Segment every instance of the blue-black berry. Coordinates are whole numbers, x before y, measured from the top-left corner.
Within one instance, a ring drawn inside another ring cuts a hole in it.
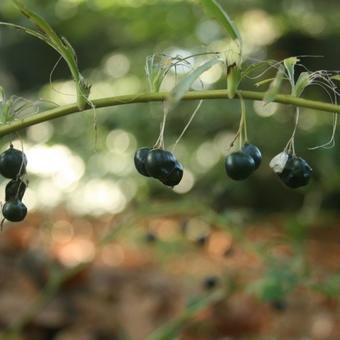
[[[11,145],[9,149],[0,154],[0,173],[3,177],[14,179],[23,175],[26,171],[27,159],[25,155],[22,151],[16,149]]]
[[[145,242],[150,243],[155,243],[157,240],[157,235],[153,232],[150,231],[146,233],[145,236]]]
[[[209,236],[210,235],[202,235],[198,237],[195,240],[196,245],[200,247],[202,247],[208,242]]]
[[[203,288],[206,290],[211,290],[217,287],[219,283],[219,281],[218,277],[214,276],[207,276],[203,281]]]
[[[146,159],[150,150],[153,150],[151,148],[143,147],[144,148],[140,148],[135,152],[134,159],[134,163],[136,168],[138,172],[144,176],[149,177],[151,177],[150,176],[146,169],[145,165]]]
[[[256,169],[260,166],[262,159],[262,155],[260,150],[256,145],[252,144],[245,143],[242,149],[242,151],[252,157],[255,163],[255,169]]]
[[[225,168],[227,175],[231,178],[235,180],[243,180],[250,176],[250,175],[255,169],[255,161],[251,156],[246,153],[241,151],[237,151],[230,154],[226,156],[225,161]]]
[[[5,199],[6,201],[15,200],[17,199],[21,201],[23,197],[26,190],[27,184],[23,181],[20,179],[13,179],[6,185],[5,192]]]
[[[271,301],[271,304],[272,308],[276,310],[281,312],[285,310],[286,310],[287,306],[287,303],[283,300],[273,300],[275,301]]]
[[[177,161],[175,157],[171,152],[161,149],[153,149],[148,153],[145,164],[145,168],[149,175],[153,177],[158,179],[165,180],[172,172],[176,166]]]
[[[183,176],[183,167],[181,163],[177,161],[174,168],[169,175],[165,178],[159,178],[162,183],[168,186],[172,187],[179,184]]]
[[[289,155],[288,159],[283,170],[279,175],[280,179],[290,188],[296,188],[304,186],[308,184],[312,174],[312,169],[308,163],[303,159],[299,157],[293,155]]]
[[[12,222],[17,222],[22,221],[25,217],[27,213],[27,209],[25,205],[19,200],[18,199],[16,200],[12,200],[5,203],[2,209],[2,213],[4,218]]]

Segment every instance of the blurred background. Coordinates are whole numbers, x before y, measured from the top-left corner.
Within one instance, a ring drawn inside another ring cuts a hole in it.
[[[23,199],[29,210],[26,220],[18,224],[5,223],[0,239],[0,327],[4,338],[33,339],[144,339],[151,335],[164,339],[263,339],[275,336],[280,339],[340,339],[340,240],[338,214],[340,201],[339,148],[308,150],[329,140],[332,129],[332,114],[302,109],[296,140],[297,153],[313,167],[313,179],[305,189],[293,190],[285,188],[268,166],[269,161],[284,148],[292,132],[294,121],[294,108],[273,103],[247,102],[249,140],[263,151],[263,164],[247,181],[235,182],[225,176],[223,159],[238,128],[240,113],[239,100],[211,100],[205,102],[174,152],[185,168],[184,179],[173,190],[138,174],[134,167],[133,154],[138,147],[153,146],[158,136],[162,113],[161,103],[124,105],[97,110],[97,143],[95,136],[93,111],[83,112],[33,126],[13,135],[1,138],[2,151],[12,142],[19,149],[22,142],[28,159],[29,187]],[[158,52],[173,56],[220,50],[227,42],[222,28],[202,11],[198,1],[156,0],[61,0],[49,1],[29,0],[24,3],[43,16],[60,35],[67,37],[76,51],[81,71],[92,85],[91,99],[149,91],[144,68],[146,57]],[[300,0],[271,1],[267,0],[219,1],[239,26],[244,41],[245,59],[249,63],[265,59],[281,60],[290,56],[302,56],[301,61],[310,70],[339,70],[340,6],[338,1]],[[15,30],[2,27],[0,31],[0,84],[8,96],[15,95],[32,100],[32,110],[51,106],[51,102],[62,105],[75,102],[74,89],[67,67],[62,61],[54,68],[59,58],[55,51],[40,41]],[[165,147],[170,150],[198,103],[185,102],[169,115],[165,133]],[[206,89],[226,88],[223,68],[218,64],[201,76]],[[0,1],[0,20],[30,26],[10,1]],[[312,87],[304,93],[307,98],[330,101],[319,87]],[[266,91],[267,85],[256,88],[253,81],[245,80],[240,88]],[[175,75],[171,73],[161,88],[166,91],[173,86]],[[6,181],[1,179],[0,196],[3,202]]]

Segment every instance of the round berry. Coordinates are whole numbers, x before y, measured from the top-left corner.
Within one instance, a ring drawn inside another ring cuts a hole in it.
[[[140,148],[135,152],[134,159],[134,163],[136,168],[138,172],[144,176],[149,177],[151,177],[150,176],[147,171],[145,165],[146,159],[151,149],[152,148],[142,147],[144,148]]]
[[[255,169],[256,169],[260,166],[262,159],[262,155],[260,150],[256,145],[247,143],[243,145],[242,151],[252,157],[255,163]]]
[[[13,179],[23,175],[26,171],[27,160],[25,154],[21,151],[16,149],[11,145],[9,149],[0,154],[0,174],[7,178],[11,178]]]
[[[145,236],[145,241],[148,243],[153,243],[157,241],[157,235],[153,232],[150,231],[146,233]]]
[[[227,175],[231,178],[235,180],[242,180],[247,178],[255,169],[255,162],[253,158],[247,154],[241,151],[237,151],[239,152],[234,152],[225,157],[225,168]]]
[[[209,236],[210,235],[202,235],[198,237],[197,237],[195,241],[195,242],[198,247],[202,247],[206,245],[205,244],[208,242]]]
[[[283,300],[274,300],[270,302],[272,303],[271,304],[272,308],[276,310],[281,312],[282,311],[286,310],[287,308],[287,303]]]
[[[19,200],[12,200],[5,203],[2,209],[2,213],[4,218],[12,222],[17,222],[22,221],[25,217],[27,213],[27,209],[25,205]]]
[[[177,161],[176,162],[175,167],[169,175],[165,178],[159,178],[162,183],[166,185],[171,187],[175,186],[179,184],[183,176],[183,167],[181,163]]]
[[[203,288],[206,290],[211,290],[215,288],[216,288],[219,283],[219,281],[218,277],[214,276],[209,276],[205,278],[203,282]]]
[[[26,183],[19,179],[13,179],[6,185],[5,192],[5,199],[6,201],[15,200],[17,199],[21,201],[23,197],[27,187]]]
[[[165,180],[172,172],[176,166],[177,161],[174,155],[170,152],[165,150],[159,149],[152,149],[148,154],[146,159],[145,166],[147,173],[154,178],[161,179]]]
[[[304,186],[308,184],[312,174],[312,169],[306,161],[300,157],[289,155],[288,159],[283,170],[279,175],[280,179],[290,188],[296,188]]]

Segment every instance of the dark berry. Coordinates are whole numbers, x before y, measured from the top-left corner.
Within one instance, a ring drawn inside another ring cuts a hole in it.
[[[27,186],[26,183],[19,179],[13,179],[6,185],[5,194],[5,199],[6,201],[15,200],[17,199],[21,201],[23,197]]]
[[[219,283],[219,281],[218,277],[214,276],[209,276],[205,278],[203,282],[203,288],[207,290],[211,290],[215,288],[216,288]]]
[[[4,218],[12,222],[17,222],[22,221],[25,217],[27,213],[27,209],[25,205],[19,200],[12,200],[5,203],[2,209],[2,213]]]
[[[172,187],[179,184],[183,176],[183,167],[181,163],[177,161],[176,162],[175,167],[169,175],[165,178],[159,178],[162,183],[168,186]]]
[[[153,243],[157,241],[157,237],[155,233],[153,232],[149,232],[145,234],[145,241],[148,243]]]
[[[256,169],[260,166],[262,159],[262,155],[260,150],[256,145],[247,143],[243,145],[242,151],[252,157],[255,163],[255,169]]]
[[[13,179],[25,174],[26,170],[27,160],[25,154],[21,151],[16,149],[11,145],[9,149],[0,154],[0,174],[5,177]]]
[[[237,151],[239,152],[234,152],[225,157],[225,168],[227,175],[231,178],[235,180],[241,180],[245,179],[250,176],[250,175],[255,169],[255,162],[253,158],[249,155],[241,151]]]
[[[272,308],[278,311],[284,311],[287,307],[287,303],[283,300],[273,300],[275,301],[271,301],[271,304]]]
[[[207,242],[209,238],[209,235],[201,235],[203,236],[199,236],[195,241],[196,245],[200,247],[203,247]]]
[[[151,176],[158,179],[166,180],[167,176],[168,178],[174,169],[175,169],[177,161],[174,155],[170,152],[165,150],[159,149],[152,149],[148,154],[146,159],[145,166],[147,173]]]
[[[289,157],[282,172],[279,175],[280,179],[290,188],[296,188],[301,187],[307,185],[311,177],[312,173],[312,169],[307,162],[303,159],[295,156],[289,155]]]
[[[145,165],[146,159],[150,150],[152,150],[151,148],[143,147],[144,148],[140,148],[135,152],[134,159],[134,163],[136,168],[138,172],[144,176],[150,177],[145,167]]]

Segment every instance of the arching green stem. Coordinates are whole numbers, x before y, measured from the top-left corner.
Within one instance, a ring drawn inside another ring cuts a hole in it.
[[[20,120],[16,120],[8,124],[0,125],[0,137],[17,131],[29,126],[54,119],[60,117],[75,113],[80,112],[77,104],[71,104],[62,106],[49,110],[38,113]],[[168,93],[161,92],[154,94],[145,93],[111,97],[96,99],[92,101],[94,107],[101,108],[135,103],[139,103],[163,101],[167,98]],[[277,94],[275,98],[274,102],[308,108],[323,111],[335,113],[340,113],[340,105],[336,105],[328,103],[294,97],[289,95],[283,95]],[[217,99],[228,99],[228,91],[224,90],[208,90],[206,91],[197,91],[189,92],[181,99],[184,100]],[[236,93],[236,97],[241,95],[243,99],[254,100],[261,100],[265,97],[265,92],[239,90]],[[85,109],[91,109],[89,105]]]

